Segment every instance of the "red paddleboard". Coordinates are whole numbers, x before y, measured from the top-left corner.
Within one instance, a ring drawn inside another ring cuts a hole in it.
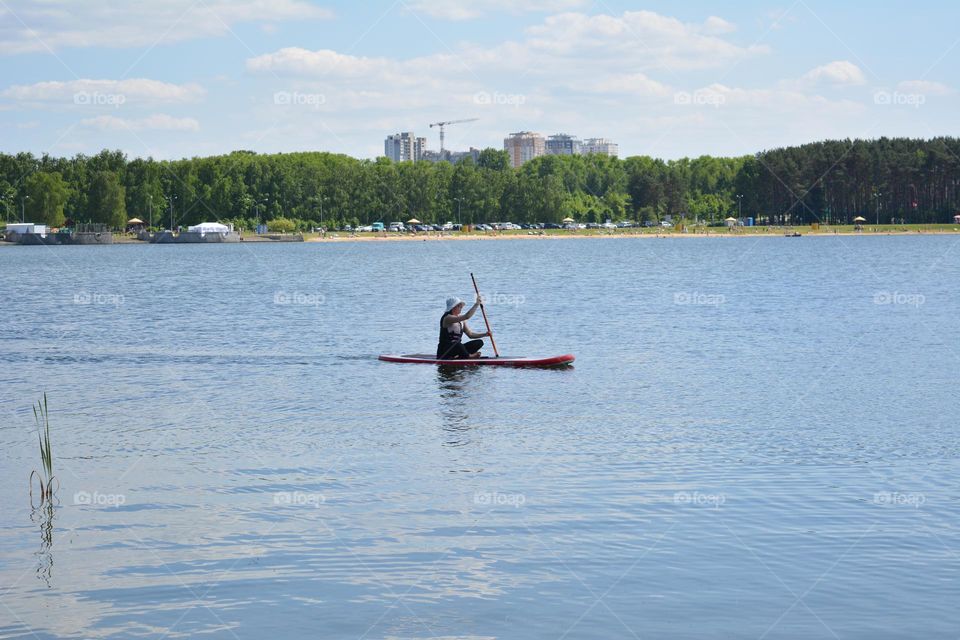
[[[571,354],[542,358],[520,357],[487,357],[463,359],[438,359],[434,356],[429,354],[411,354],[401,355],[385,354],[379,356],[379,360],[388,362],[403,363],[412,363],[455,366],[501,366],[524,367],[543,367],[562,366],[571,364],[576,358]]]

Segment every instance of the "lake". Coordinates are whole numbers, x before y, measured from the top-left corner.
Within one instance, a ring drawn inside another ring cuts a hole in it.
[[[954,638],[960,625],[960,535],[958,345],[960,246],[954,237],[848,237],[618,239],[1,248],[0,418],[0,638],[551,638]],[[378,353],[433,352],[445,297],[471,298],[470,271],[489,298],[488,315],[503,355],[577,355],[572,369],[447,369],[378,362]],[[28,476],[41,466],[31,405],[48,393],[58,502],[31,509]]]

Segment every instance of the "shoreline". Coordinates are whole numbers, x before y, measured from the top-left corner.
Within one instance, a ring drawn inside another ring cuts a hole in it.
[[[467,233],[453,232],[409,234],[405,233],[355,234],[332,233],[323,238],[317,234],[304,234],[303,243],[335,243],[356,242],[371,243],[469,241],[547,240],[554,239],[564,240],[619,239],[731,239],[789,237],[786,230],[770,231],[741,231],[736,232],[720,231],[708,233],[654,232],[565,232],[541,234],[513,233]],[[928,230],[918,229],[843,231],[805,230],[792,229],[788,232],[800,233],[799,237],[818,238],[869,236],[900,237],[933,236],[960,236],[960,227],[950,229],[942,228]],[[287,242],[247,235],[239,244],[287,244]],[[112,245],[149,245],[150,243],[135,238],[115,235]],[[0,246],[21,246],[16,243],[0,241]]]
[[[574,239],[668,239],[672,238],[733,239],[764,237],[787,237],[784,232],[764,232],[745,233],[676,233],[570,233],[535,235],[521,234],[453,234],[440,236],[435,234],[396,234],[384,236],[330,234],[326,237],[305,237],[303,242],[312,243],[363,242],[408,242],[469,241],[534,240],[557,239],[569,240]],[[960,228],[955,230],[905,231],[821,232],[800,232],[802,237],[817,237],[824,238],[837,237],[882,236],[909,237],[930,235],[945,236],[960,235]]]

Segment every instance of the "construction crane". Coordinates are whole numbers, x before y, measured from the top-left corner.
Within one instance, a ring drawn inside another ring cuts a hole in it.
[[[468,118],[470,119],[465,119],[449,121],[445,121],[429,124],[430,129],[437,125],[439,127],[440,139],[440,156],[443,157],[444,147],[444,139],[445,131],[444,127],[447,125],[470,122],[478,120],[478,118]]]

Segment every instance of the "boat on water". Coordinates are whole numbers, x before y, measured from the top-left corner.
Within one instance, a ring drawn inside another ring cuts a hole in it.
[[[569,354],[547,357],[488,357],[453,359],[439,359],[429,354],[381,354],[378,359],[385,362],[419,364],[428,364],[461,367],[484,366],[535,367],[554,367],[571,365],[575,359],[574,355]]]

